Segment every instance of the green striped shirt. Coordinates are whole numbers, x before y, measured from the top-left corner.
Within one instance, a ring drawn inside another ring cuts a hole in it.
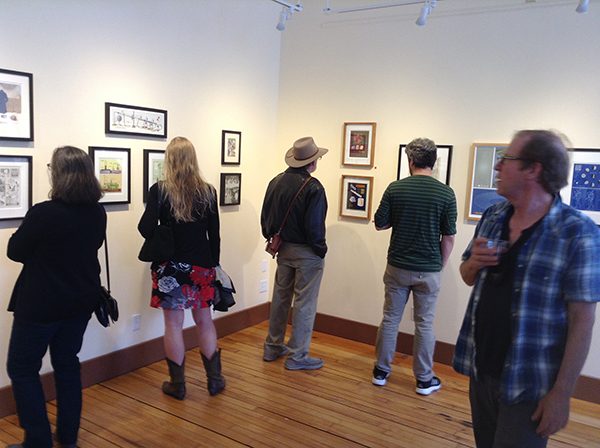
[[[440,248],[440,235],[454,235],[456,231],[457,212],[455,195],[452,189],[431,176],[415,175],[391,183],[385,191],[375,216],[375,225],[380,228],[390,226],[392,230],[388,252],[388,263],[396,267],[413,271],[426,272],[439,272],[442,268],[442,260]]]

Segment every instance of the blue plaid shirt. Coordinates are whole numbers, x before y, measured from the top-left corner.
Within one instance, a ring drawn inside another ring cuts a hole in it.
[[[557,195],[549,211],[519,251],[515,268],[511,313],[512,340],[506,358],[501,380],[500,399],[507,404],[539,400],[553,387],[562,359],[566,342],[568,318],[567,305],[570,301],[593,302],[600,301],[600,232],[592,220],[571,207],[562,203]],[[477,376],[475,361],[476,349],[474,340],[476,311],[487,272],[485,267],[478,273],[458,338],[453,363],[454,369],[461,374]],[[491,239],[500,239],[502,229],[512,205],[505,201],[487,208],[475,230],[475,235]],[[463,254],[463,260],[469,259],[472,241]]]

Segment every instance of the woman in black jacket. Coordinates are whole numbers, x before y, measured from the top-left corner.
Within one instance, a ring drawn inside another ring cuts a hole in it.
[[[165,328],[164,345],[170,380],[163,383],[162,388],[164,393],[181,400],[185,397],[185,350],[183,335],[184,310],[191,309],[195,323],[199,346],[207,377],[207,387],[210,395],[218,394],[225,388],[225,380],[221,373],[220,351],[217,347],[216,331],[211,314],[210,306],[214,298],[215,267],[219,264],[220,248],[219,220],[215,189],[201,177],[194,147],[188,139],[176,136],[166,148],[164,168],[165,180],[152,186],[149,191],[146,208],[137,228],[145,239],[151,238],[160,223],[170,225],[174,235],[174,253],[172,259],[151,263],[152,285],[151,307],[163,309]]]
[[[20,423],[25,432],[25,440],[22,445],[10,445],[16,447],[52,448],[52,437],[45,406],[45,399],[39,375],[43,357],[49,347],[57,395],[56,439],[61,447],[76,447],[82,404],[80,365],[78,356],[87,324],[100,299],[100,266],[96,254],[103,241],[106,229],[106,212],[98,202],[102,195],[101,188],[95,176],[91,157],[80,149],[66,145],[56,149],[49,164],[51,187],[50,200],[35,205],[28,212],[19,228],[9,240],[7,255],[11,259],[24,265],[15,285],[8,308],[14,315],[8,354],[7,369],[11,382]]]

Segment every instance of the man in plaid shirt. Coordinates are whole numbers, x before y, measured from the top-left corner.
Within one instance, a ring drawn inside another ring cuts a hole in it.
[[[592,220],[573,208],[563,203],[558,193],[568,183],[569,163],[567,151],[559,136],[549,131],[519,131],[496,165],[498,193],[508,199],[486,209],[475,231],[475,235],[464,254],[460,272],[465,283],[474,286],[456,346],[454,369],[470,377],[470,400],[474,431],[477,447],[546,447],[549,436],[566,426],[569,416],[569,401],[590,347],[596,304],[600,299],[600,232]]]

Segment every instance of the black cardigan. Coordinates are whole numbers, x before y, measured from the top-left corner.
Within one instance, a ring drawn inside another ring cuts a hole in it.
[[[172,261],[187,263],[207,268],[218,266],[220,258],[220,228],[219,217],[216,202],[216,192],[211,185],[212,199],[212,206],[202,216],[197,209],[194,216],[195,222],[176,222],[171,212],[171,208],[168,199],[164,198],[160,212],[160,223],[170,223],[173,230],[175,245],[175,252]],[[159,220],[158,201],[158,184],[155,183],[150,189],[145,210],[138,224],[138,230],[144,238],[151,238],[158,225]]]
[[[9,258],[24,265],[15,285],[8,309],[14,312],[15,318],[33,322],[47,323],[89,314],[96,308],[99,299],[100,279],[100,266],[98,260],[98,250],[102,245],[106,228],[106,212],[100,204],[73,205],[56,200],[50,200],[35,205],[29,210],[20,226],[9,240],[7,254]]]

